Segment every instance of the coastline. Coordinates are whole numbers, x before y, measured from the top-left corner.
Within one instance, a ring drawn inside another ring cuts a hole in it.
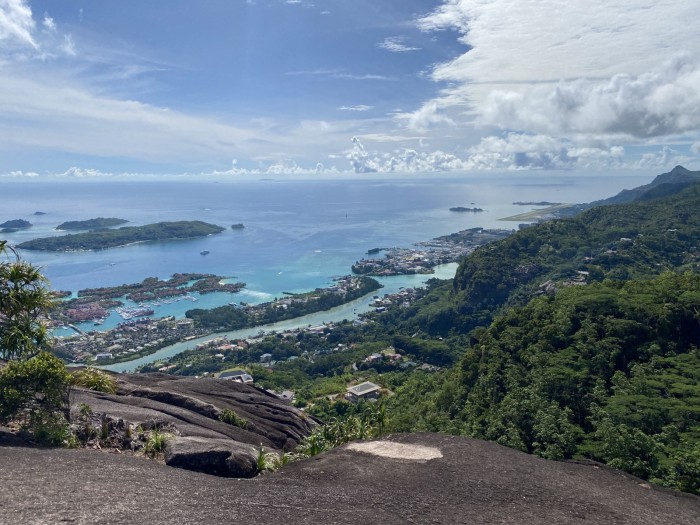
[[[355,319],[359,314],[370,311],[374,308],[371,303],[376,292],[371,292],[359,298],[331,309],[271,324],[237,330],[220,332],[213,332],[187,341],[183,341],[164,347],[149,355],[136,359],[110,365],[99,365],[98,368],[116,372],[131,372],[143,365],[166,359],[185,351],[190,350],[214,336],[219,337],[226,336],[230,339],[243,339],[252,337],[261,333],[269,333],[338,321]],[[400,289],[420,287],[430,278],[447,279],[453,278],[458,266],[456,262],[435,267],[435,274],[402,275],[376,278],[383,286],[381,290],[383,295],[397,293]]]

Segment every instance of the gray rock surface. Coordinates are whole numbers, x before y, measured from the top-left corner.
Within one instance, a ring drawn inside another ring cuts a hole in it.
[[[168,442],[164,455],[166,465],[227,477],[251,478],[257,474],[257,450],[249,445],[244,445],[231,440],[205,438],[199,437],[176,437]]]
[[[151,524],[211,524],[242,523],[259,525],[300,524],[504,524],[697,525],[700,521],[700,497],[662,489],[623,473],[597,465],[548,461],[485,441],[435,434],[406,434],[387,437],[382,449],[421,446],[440,454],[397,454],[415,459],[389,458],[343,447],[311,459],[291,463],[278,472],[249,479],[227,479],[169,467],[141,458],[81,450],[45,450],[0,446],[0,521],[3,525],[68,523],[83,524],[131,524],[142,519]]]
[[[111,428],[124,429],[128,427],[148,429],[154,426],[164,427],[171,435],[165,462],[169,465],[225,476],[251,477],[251,458],[257,453],[255,447],[263,447],[267,450],[288,451],[293,449],[303,437],[309,434],[317,424],[315,420],[287,403],[260,389],[236,382],[209,378],[179,378],[162,374],[118,374],[118,389],[114,395],[76,388],[71,396],[72,420],[78,420],[81,404],[89,404],[96,419],[109,421]],[[231,410],[243,424],[239,426],[219,420],[219,416],[225,410]]]

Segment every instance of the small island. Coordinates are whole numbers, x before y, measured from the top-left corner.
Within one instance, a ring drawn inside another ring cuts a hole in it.
[[[32,226],[31,222],[21,219],[16,219],[12,220],[9,220],[1,224],[0,223],[0,228],[11,229],[16,231],[16,230],[28,228]]]
[[[37,216],[46,215],[46,213],[41,211],[35,211],[33,215]]]
[[[58,251],[75,251],[98,250],[123,246],[135,243],[151,241],[161,241],[198,238],[225,231],[222,227],[200,221],[177,221],[175,222],[163,222],[135,227],[124,227],[117,229],[96,231],[30,240],[20,244],[17,248],[29,250]]]
[[[238,224],[232,224],[231,227],[232,230],[241,230],[245,228],[244,224],[240,223],[236,223]]]
[[[474,213],[483,212],[484,210],[480,208],[476,208],[476,207],[472,208],[459,206],[460,207],[453,207],[449,208],[449,211],[456,212],[470,212]]]
[[[78,221],[68,221],[61,224],[56,227],[57,230],[88,230],[109,228],[127,223],[128,221],[124,219],[114,218],[106,218],[98,217],[100,218]]]

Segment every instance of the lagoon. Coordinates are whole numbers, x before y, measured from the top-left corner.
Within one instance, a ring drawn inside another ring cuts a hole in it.
[[[185,351],[192,349],[198,344],[215,337],[226,336],[230,339],[245,339],[256,335],[262,332],[266,333],[283,331],[308,326],[315,326],[326,323],[355,319],[359,314],[372,310],[371,304],[373,295],[393,294],[404,288],[414,288],[422,286],[431,278],[450,279],[454,277],[458,266],[456,262],[436,267],[434,275],[406,275],[376,278],[384,287],[363,297],[332,309],[272,324],[226,332],[222,332],[167,346],[150,355],[126,362],[99,367],[116,372],[130,372],[143,365],[166,359]]]

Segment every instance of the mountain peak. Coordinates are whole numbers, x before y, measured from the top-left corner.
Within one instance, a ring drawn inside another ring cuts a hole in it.
[[[683,174],[688,173],[691,171],[680,165],[677,165],[672,169],[670,173],[673,174]]]

